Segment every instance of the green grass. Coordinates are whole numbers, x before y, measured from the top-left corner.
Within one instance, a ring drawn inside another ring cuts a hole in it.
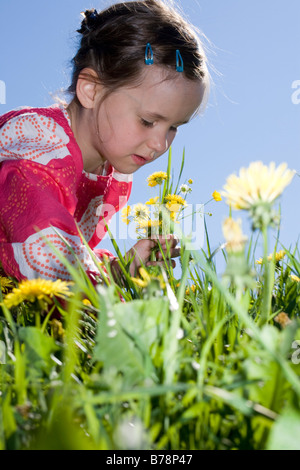
[[[73,449],[232,450],[299,449],[300,417],[300,283],[292,275],[300,277],[300,259],[298,246],[286,250],[286,256],[278,262],[265,260],[262,265],[255,264],[257,244],[252,238],[242,254],[223,253],[227,268],[223,274],[216,273],[215,256],[211,252],[206,224],[206,247],[199,251],[181,250],[181,279],[175,279],[172,267],[167,264],[163,270],[148,269],[151,281],[144,287],[138,287],[128,275],[128,261],[122,256],[121,265],[125,278],[124,287],[108,281],[94,287],[82,270],[76,271],[63,260],[73,276],[72,296],[64,303],[47,304],[24,302],[9,310],[2,304],[0,315],[0,356],[3,363],[0,368],[0,449],[24,450],[31,449]],[[280,323],[277,318],[286,319],[286,324]],[[82,301],[89,298],[89,306]],[[185,246],[183,234],[181,244]]]

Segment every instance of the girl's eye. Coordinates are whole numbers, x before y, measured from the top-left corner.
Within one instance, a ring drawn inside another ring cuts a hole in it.
[[[143,126],[148,127],[148,128],[153,127],[153,122],[148,121],[142,118],[141,117],[141,122]]]

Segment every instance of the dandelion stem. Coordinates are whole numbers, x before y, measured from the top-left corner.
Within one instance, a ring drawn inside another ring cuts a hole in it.
[[[274,262],[268,261],[268,232],[267,225],[263,224],[262,230],[264,250],[263,264],[264,266],[264,281],[262,302],[261,315],[259,321],[259,326],[261,326],[268,322],[271,309],[271,304],[272,288],[273,288],[272,275]]]

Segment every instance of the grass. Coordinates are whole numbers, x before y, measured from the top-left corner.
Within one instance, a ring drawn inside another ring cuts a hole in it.
[[[119,258],[125,280],[122,288],[112,280],[93,285],[82,270],[75,270],[63,259],[75,282],[69,287],[71,294],[63,301],[57,297],[21,301],[18,305],[8,308],[2,298],[0,317],[0,450],[54,449],[87,450],[141,449],[164,450],[244,450],[299,449],[300,415],[300,259],[298,246],[285,250],[281,259],[267,258],[267,245],[261,265],[257,263],[257,245],[253,237],[264,237],[264,233],[255,231],[244,249],[237,252],[223,250],[226,267],[224,273],[218,274],[209,242],[209,234],[205,223],[206,247],[200,250],[181,249],[181,279],[176,279],[167,258],[163,269],[145,268],[143,283],[137,283],[128,275],[128,261],[124,255]],[[161,199],[173,189],[166,180],[160,190]],[[13,286],[5,287],[2,281],[4,299]],[[181,246],[186,247],[185,237],[181,233]],[[169,159],[168,175],[171,167]]]

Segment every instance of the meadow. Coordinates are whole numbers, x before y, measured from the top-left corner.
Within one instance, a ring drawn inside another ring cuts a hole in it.
[[[203,249],[192,249],[188,234],[182,234],[180,230],[193,180],[181,182],[183,164],[175,182],[171,170],[171,153],[167,170],[149,175],[148,183],[153,189],[153,199],[122,210],[124,224],[135,224],[139,238],[173,232],[181,239],[180,278],[176,277],[168,256],[162,253],[158,242],[156,251],[161,252],[162,266],[142,266],[133,278],[129,273],[129,261],[112,238],[119,260],[120,278],[115,280],[108,261],[101,262],[94,257],[101,275],[95,284],[78,264],[76,268],[64,258],[60,258],[71,274],[71,282],[38,279],[18,282],[5,276],[0,277],[0,450],[130,450],[300,450],[300,255],[298,245],[283,247],[280,242],[280,195],[296,175],[283,164],[277,167],[256,162],[228,178],[221,193],[215,192],[211,197],[216,201],[225,200],[228,205],[228,218],[220,224],[220,254],[224,257],[225,269],[221,274],[217,272],[215,261],[216,253],[211,251],[205,213],[202,214],[206,240]],[[239,213],[248,213],[251,236],[243,233]],[[275,245],[270,245],[270,233],[277,234]],[[258,246],[263,246],[263,253],[258,256]]]

